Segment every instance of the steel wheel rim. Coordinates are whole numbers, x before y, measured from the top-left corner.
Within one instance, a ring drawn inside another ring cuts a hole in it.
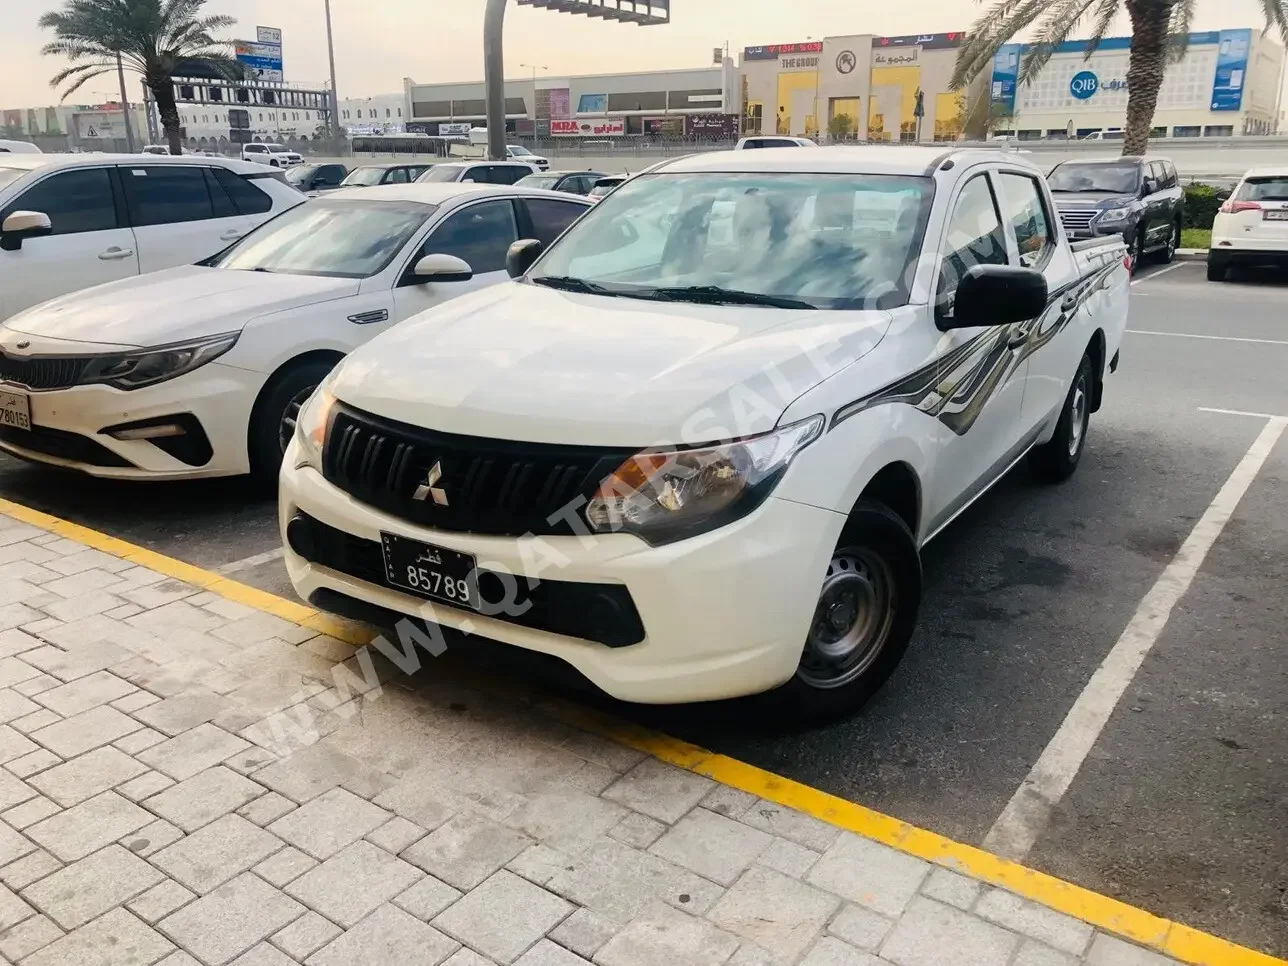
[[[1081,449],[1085,435],[1085,431],[1088,419],[1087,395],[1085,389],[1085,377],[1079,379],[1075,386],[1071,406],[1071,416],[1070,437],[1068,448],[1070,457],[1076,457]]]
[[[870,669],[889,640],[894,621],[897,599],[893,574],[889,566],[879,554],[864,548],[847,550],[833,557],[819,595],[797,675],[806,684],[814,688],[827,690],[847,686]]]
[[[279,443],[281,451],[284,454],[295,432],[299,415],[304,404],[316,389],[316,385],[307,387],[291,397],[285,409],[279,425]]]

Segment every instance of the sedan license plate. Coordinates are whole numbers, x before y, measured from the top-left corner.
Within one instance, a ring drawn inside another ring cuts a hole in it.
[[[1268,210],[1264,212],[1264,216],[1265,220],[1288,221],[1288,209],[1283,209],[1281,210]]]
[[[478,609],[480,603],[477,589],[476,558],[472,555],[382,532],[382,549],[387,581],[393,587],[425,598],[459,606]]]
[[[24,393],[0,390],[0,426],[30,431],[31,427],[30,400],[29,396]]]

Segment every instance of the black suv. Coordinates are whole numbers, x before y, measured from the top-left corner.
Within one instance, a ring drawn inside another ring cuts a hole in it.
[[[1138,264],[1153,254],[1163,263],[1170,262],[1179,247],[1184,217],[1184,195],[1173,163],[1168,159],[1140,157],[1122,157],[1105,160],[1072,160],[1057,165],[1047,178],[1066,233],[1073,240],[1118,234],[1123,236]]]

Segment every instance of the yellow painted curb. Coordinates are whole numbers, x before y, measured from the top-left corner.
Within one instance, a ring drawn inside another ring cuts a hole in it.
[[[540,700],[537,708],[565,723],[602,736],[676,766],[805,814],[906,853],[999,887],[1194,966],[1288,966],[1288,961],[1252,950],[1107,897],[969,845],[955,841],[771,772],[594,710],[559,699]],[[83,526],[0,498],[0,513],[214,593],[222,597],[359,646],[371,641],[372,633],[360,625],[333,618],[313,609]]]

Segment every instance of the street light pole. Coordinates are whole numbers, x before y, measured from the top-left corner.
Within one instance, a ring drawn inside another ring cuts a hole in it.
[[[537,70],[548,70],[549,68],[543,65],[534,65],[526,64],[520,64],[520,68],[530,68],[532,72],[532,89],[533,93],[532,114],[534,132],[532,136],[536,137],[537,103]]]
[[[324,0],[328,52],[330,75],[330,130],[332,138],[333,150],[338,144],[340,131],[337,87],[335,63],[330,6],[330,0]]]
[[[121,54],[118,52],[116,57],[120,96],[127,146],[127,153],[135,154],[135,143],[129,116],[129,104]]]
[[[488,0],[485,12],[484,31],[485,84],[486,117],[489,160],[499,161],[506,159],[503,30],[506,0]]]

